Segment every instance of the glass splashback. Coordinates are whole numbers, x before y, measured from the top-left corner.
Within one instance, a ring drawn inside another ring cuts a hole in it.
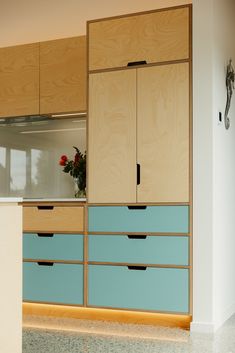
[[[73,159],[75,152],[73,146],[78,147],[84,154],[86,147],[86,120],[79,118],[58,118],[56,119],[48,117],[23,117],[18,118],[12,118],[0,119],[0,197],[19,196],[26,198],[74,198],[74,186],[72,178],[69,174],[63,172],[63,167],[59,166],[60,155],[67,155],[69,159]]]

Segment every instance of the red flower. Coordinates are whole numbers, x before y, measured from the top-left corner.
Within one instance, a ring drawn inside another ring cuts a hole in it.
[[[63,155],[59,158],[62,158],[60,159],[66,162],[68,159],[69,158],[65,155]]]
[[[66,165],[66,161],[68,160],[60,159],[59,163],[61,166],[65,166]]]

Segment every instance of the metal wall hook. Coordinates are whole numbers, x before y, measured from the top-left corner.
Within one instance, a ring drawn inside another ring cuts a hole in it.
[[[230,125],[230,120],[228,116],[231,104],[231,100],[234,88],[235,88],[234,84],[235,80],[235,74],[234,69],[232,65],[232,59],[230,59],[229,62],[228,66],[227,64],[226,79],[227,97],[227,99],[224,117],[225,127],[227,129],[229,129]]]

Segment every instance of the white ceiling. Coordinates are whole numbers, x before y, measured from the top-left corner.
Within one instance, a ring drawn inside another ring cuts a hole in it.
[[[142,11],[189,3],[193,1],[189,0],[9,0],[0,0],[0,47],[48,40],[85,34],[86,32],[86,21],[88,20]]]

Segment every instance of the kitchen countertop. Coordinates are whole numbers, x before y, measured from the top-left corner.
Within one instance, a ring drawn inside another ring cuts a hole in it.
[[[17,197],[0,197],[0,203],[18,203],[23,201],[23,198]]]
[[[24,198],[20,200],[22,201],[25,202],[86,202],[86,198]]]

